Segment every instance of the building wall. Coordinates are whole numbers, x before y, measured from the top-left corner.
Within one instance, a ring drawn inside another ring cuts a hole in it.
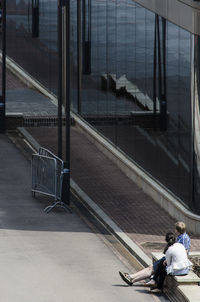
[[[195,34],[200,34],[199,22],[200,12],[200,2],[197,0],[135,0],[135,2],[144,7],[150,10],[155,13],[156,13],[165,18],[171,22]]]

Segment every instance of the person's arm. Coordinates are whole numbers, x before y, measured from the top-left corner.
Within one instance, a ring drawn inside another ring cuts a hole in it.
[[[172,260],[171,249],[172,248],[168,248],[168,250],[166,252],[166,262],[167,266],[171,265]]]
[[[190,238],[187,234],[187,236],[185,236],[183,244],[186,250],[187,254],[189,253],[190,249]]]

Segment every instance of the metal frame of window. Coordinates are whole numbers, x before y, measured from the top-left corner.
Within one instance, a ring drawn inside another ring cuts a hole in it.
[[[6,0],[2,0],[2,89],[0,97],[0,133],[4,133],[6,130],[6,118],[5,114],[6,98]]]
[[[39,0],[32,0],[32,37],[34,38],[39,37]]]
[[[154,108],[153,106],[154,114],[154,131],[159,127],[159,131],[167,131],[167,107],[166,84],[166,19],[163,18],[156,14],[155,17],[155,21],[154,44],[154,57],[153,80],[153,98]],[[159,125],[157,125],[157,98],[158,98],[160,105],[159,121]],[[161,23],[160,21],[161,18]]]
[[[62,106],[65,102],[65,116],[66,120],[65,127],[65,157],[63,175],[62,196],[61,200],[68,205],[70,204],[70,0],[59,0],[58,3],[58,157],[62,159],[63,155],[62,154]],[[66,35],[63,38],[63,32]],[[65,99],[63,103],[63,98]],[[65,77],[62,75],[65,74]],[[65,20],[63,23],[63,19]]]
[[[82,3],[82,16],[83,14],[82,21],[82,38],[83,42],[82,43],[83,60],[82,65],[83,63],[82,72],[84,74],[90,74],[91,72],[91,0],[83,0]]]

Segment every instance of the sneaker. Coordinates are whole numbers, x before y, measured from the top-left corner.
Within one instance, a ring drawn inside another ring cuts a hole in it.
[[[145,283],[145,286],[150,287],[155,287],[156,285],[156,284],[155,280],[151,279],[151,280]]]
[[[156,287],[151,287],[150,290],[151,292],[156,293],[162,293],[163,291],[163,290]]]
[[[130,286],[134,285],[133,284],[133,283],[132,279],[128,273],[124,273],[119,271],[119,274],[123,281],[125,282]]]

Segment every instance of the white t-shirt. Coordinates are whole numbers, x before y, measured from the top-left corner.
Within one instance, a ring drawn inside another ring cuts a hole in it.
[[[183,270],[188,269],[191,267],[192,263],[188,259],[186,251],[184,247],[181,243],[175,243],[171,246],[170,246],[166,252],[166,256],[167,266],[166,268],[167,274],[173,274],[177,272],[175,271],[179,271]]]

